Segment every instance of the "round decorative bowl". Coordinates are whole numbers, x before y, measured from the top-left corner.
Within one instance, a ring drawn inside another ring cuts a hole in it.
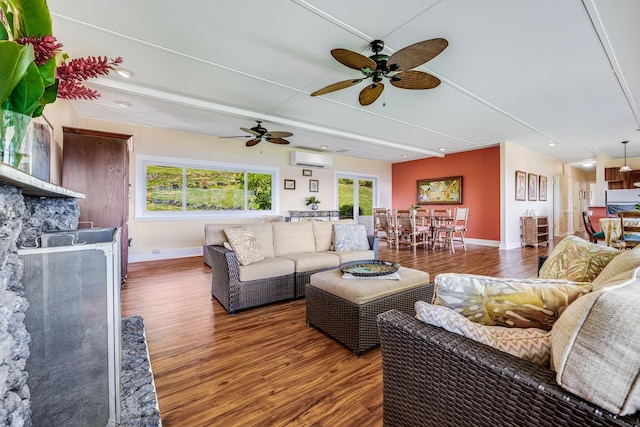
[[[362,261],[354,261],[341,264],[338,268],[344,273],[348,273],[354,276],[361,277],[367,277],[382,276],[392,274],[398,271],[400,264],[389,261],[379,260],[364,260]]]

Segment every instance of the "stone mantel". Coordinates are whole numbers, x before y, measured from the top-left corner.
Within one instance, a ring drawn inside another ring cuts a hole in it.
[[[24,195],[46,197],[66,197],[84,199],[86,195],[50,183],[39,179],[25,173],[6,164],[0,163],[0,184],[19,187]]]

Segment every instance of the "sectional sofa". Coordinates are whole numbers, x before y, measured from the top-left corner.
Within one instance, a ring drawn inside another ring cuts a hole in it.
[[[283,300],[303,297],[310,277],[313,273],[335,268],[345,262],[359,260],[378,259],[379,239],[367,235],[364,226],[355,224],[350,220],[333,221],[314,221],[241,224],[205,224],[204,262],[211,267],[212,277],[211,293],[225,308],[230,315],[239,310]]]

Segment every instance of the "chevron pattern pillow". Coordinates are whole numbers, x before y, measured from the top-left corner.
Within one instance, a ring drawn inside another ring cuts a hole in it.
[[[447,307],[433,305],[423,301],[419,301],[415,303],[416,317],[426,323],[443,328],[448,331],[467,337],[473,340],[539,365],[548,367],[550,363],[550,352],[551,332],[534,328],[510,328],[498,326],[487,326],[473,322],[455,311]]]

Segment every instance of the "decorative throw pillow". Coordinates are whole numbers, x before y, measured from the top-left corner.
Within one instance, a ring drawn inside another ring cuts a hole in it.
[[[564,280],[518,279],[507,279],[475,275],[446,273],[437,275],[435,281],[433,304],[447,306],[474,322],[490,325],[525,328],[537,328],[549,331],[554,323],[565,308],[578,297],[591,291],[591,285],[587,283],[575,283]]]
[[[579,299],[568,307],[553,327],[551,339],[552,359],[552,369],[557,372],[556,379],[557,383],[568,391],[613,413],[621,415],[631,414],[640,409],[640,327],[640,309],[640,278],[635,277],[618,285],[603,288]]]
[[[543,366],[549,366],[551,333],[540,329],[532,328],[507,328],[499,326],[488,326],[475,323],[451,309],[447,307],[433,305],[423,301],[418,301],[415,305],[417,318],[429,324],[441,327],[448,331],[464,336],[502,351]]]
[[[257,242],[255,234],[250,226],[244,226],[240,227],[228,228],[224,230],[224,232],[231,247],[235,252],[239,263],[244,266],[263,260],[265,258]]]
[[[640,244],[634,248],[635,249],[622,251],[622,253],[611,260],[597,277],[592,282],[594,290],[598,289],[609,284],[610,280],[616,277],[622,277],[623,273],[627,273],[626,278],[629,279],[636,276],[632,273],[636,268],[640,267]]]
[[[592,282],[608,264],[612,259],[622,252],[618,250],[607,246],[598,245],[587,241],[576,236],[567,236],[555,247],[539,271],[539,278],[548,279],[565,279],[575,282]]]
[[[370,248],[366,232],[365,226],[361,224],[333,224],[333,240],[335,251],[343,251],[366,250]]]

